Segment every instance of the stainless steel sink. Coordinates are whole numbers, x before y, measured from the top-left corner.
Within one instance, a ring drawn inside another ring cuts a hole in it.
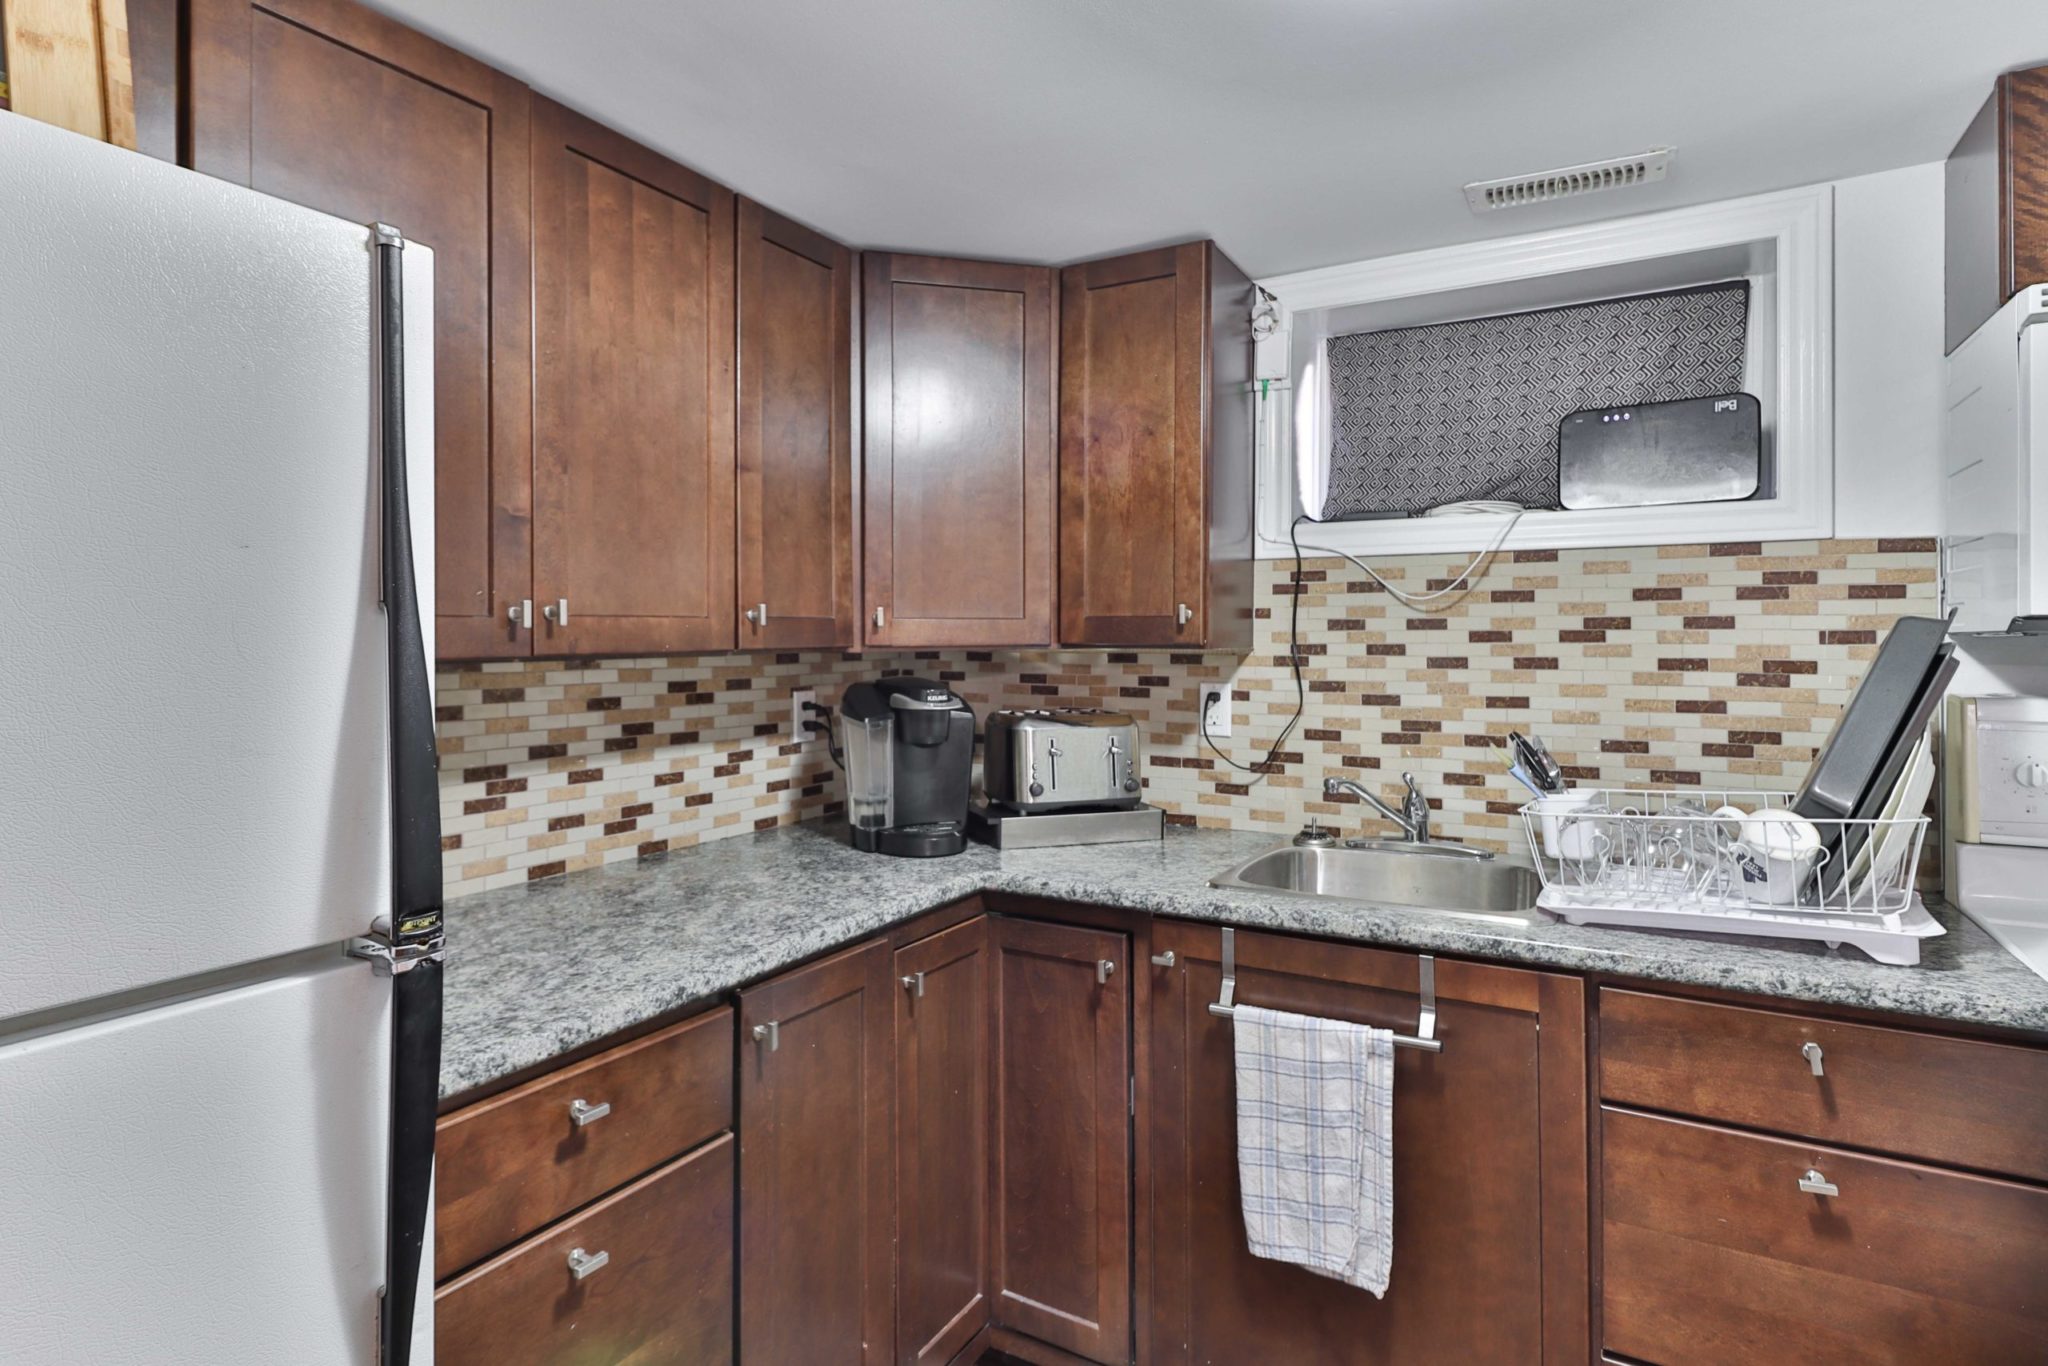
[[[1445,851],[1383,845],[1371,847],[1282,847],[1257,855],[1213,879],[1212,886],[1284,893],[1333,900],[1413,907],[1453,915],[1527,925],[1539,924],[1545,917],[1534,908],[1542,883],[1533,867],[1503,858],[1480,859]]]

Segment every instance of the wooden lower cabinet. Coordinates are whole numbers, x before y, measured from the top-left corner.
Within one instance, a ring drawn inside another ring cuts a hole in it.
[[[1602,1111],[1605,1345],[1609,1352],[1661,1366],[1721,1366],[1725,1363],[2015,1363],[2048,1361],[2048,1189],[1611,1107]],[[1801,1188],[1822,1181],[1832,1192]]]
[[[987,1325],[989,1318],[990,1066],[989,919],[980,916],[896,950],[896,1124],[895,1128],[897,1359],[906,1366],[944,1366]]]
[[[896,1005],[890,948],[872,941],[740,993],[740,1351],[749,1366],[836,1366],[846,1363],[881,1366],[892,1359],[891,1149],[892,1035]]]
[[[715,1366],[732,1361],[734,1139],[729,1133],[598,1202],[556,1226],[441,1287],[436,1296],[436,1361],[442,1366],[650,1366],[669,1363]]]
[[[1221,988],[1218,928],[1161,922],[1154,927],[1152,948],[1173,952],[1173,966],[1154,969],[1150,1008],[1153,1292],[1151,1344],[1158,1362],[1584,1363],[1590,1351],[1583,982],[1574,977],[1463,962],[1436,963],[1439,1053],[1396,1050],[1394,1105],[1394,1244],[1390,1286],[1384,1298],[1285,1264],[1255,1258],[1246,1250],[1237,1175],[1232,1022],[1207,1012]],[[1418,956],[1267,934],[1236,934],[1237,1002],[1412,1031],[1418,1019]]]
[[[1129,939],[1123,933],[1000,916],[994,921],[995,1065],[994,1317],[998,1324],[1090,1360],[1108,1363],[1131,1361],[1131,1044]]]

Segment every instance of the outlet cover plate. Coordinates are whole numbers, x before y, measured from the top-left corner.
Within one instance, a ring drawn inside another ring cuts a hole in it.
[[[813,687],[792,690],[789,723],[789,733],[785,743],[801,745],[813,740],[815,736],[804,728],[807,720],[813,719],[806,711],[806,705],[816,701],[816,691]]]
[[[1215,738],[1225,738],[1231,735],[1231,702],[1229,685],[1220,683],[1208,684],[1200,685],[1198,697],[1198,717],[1208,736]]]

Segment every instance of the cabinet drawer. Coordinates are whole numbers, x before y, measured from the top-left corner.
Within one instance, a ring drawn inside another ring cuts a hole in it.
[[[515,1366],[521,1363],[646,1362],[730,1363],[733,1353],[734,1139],[727,1134],[440,1289],[436,1298],[436,1360],[443,1366]],[[606,1261],[579,1280],[571,1262],[577,1250]]]
[[[732,1126],[734,1037],[731,1008],[720,1009],[554,1073],[444,1118],[437,1132],[436,1280],[443,1279]],[[577,1100],[587,1107],[611,1107],[603,1116],[576,1123]]]
[[[2048,1050],[1942,1036],[1872,1025],[1845,1024],[1794,1014],[1605,989],[1600,996],[1601,1095],[1607,1100],[2048,1182]],[[1810,1042],[1819,1050],[1821,1077],[1803,1050]]]
[[[2048,1335],[2048,1191],[2005,1181],[1607,1108],[1602,1117],[1605,1348],[1613,1353],[1664,1366],[1735,1362],[1878,1363],[2039,1361]],[[1807,1193],[1798,1184],[1810,1169],[1839,1189],[1834,1195]]]

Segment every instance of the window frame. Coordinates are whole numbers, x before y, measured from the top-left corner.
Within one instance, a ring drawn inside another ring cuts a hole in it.
[[[1289,524],[1299,509],[1293,437],[1292,335],[1296,314],[1504,285],[1733,248],[1768,255],[1769,270],[1753,280],[1752,319],[1771,322],[1769,390],[1763,397],[1776,486],[1772,497],[1740,502],[1525,513],[1503,547],[1521,549],[1826,539],[1834,530],[1833,361],[1833,187],[1817,186],[1289,274],[1259,281],[1280,300],[1282,334],[1262,346],[1258,389],[1257,553],[1260,558],[1290,557]],[[1324,548],[1357,555],[1471,552],[1493,542],[1501,520],[1490,518],[1411,518],[1304,525],[1302,537]]]

